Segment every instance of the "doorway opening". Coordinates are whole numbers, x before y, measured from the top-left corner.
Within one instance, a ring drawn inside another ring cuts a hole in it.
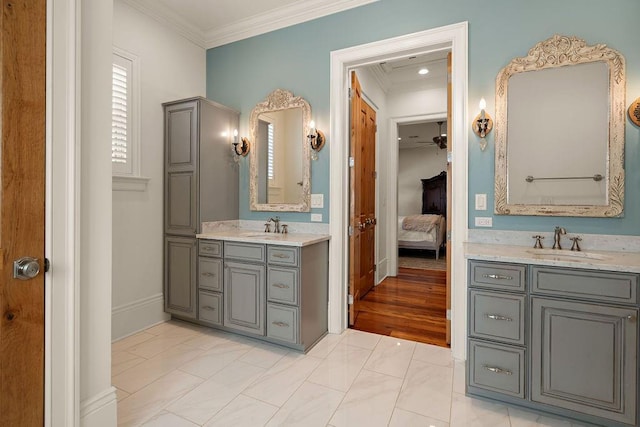
[[[451,178],[453,212],[451,216],[452,228],[450,247],[454,267],[451,272],[452,288],[452,350],[454,358],[465,359],[465,341],[466,303],[464,282],[466,275],[463,246],[467,233],[467,154],[466,149],[467,123],[467,22],[331,52],[331,139],[333,143],[331,153],[331,223],[330,259],[329,320],[329,332],[341,333],[347,326],[348,319],[347,312],[349,268],[348,239],[349,216],[347,207],[349,202],[349,155],[348,144],[350,133],[348,122],[349,100],[348,95],[350,71],[356,68],[400,58],[444,50],[452,50],[452,86],[453,100],[451,104],[452,126],[450,133],[452,139],[461,143],[454,146],[452,156],[455,160],[452,167]],[[378,259],[378,277],[385,277],[384,269],[390,272],[397,269],[397,255],[392,255],[395,251],[396,224],[389,220],[398,213],[394,203],[396,190],[392,188],[387,175],[391,173],[389,169],[378,174],[381,197],[386,199],[377,222],[379,229],[384,231],[386,237],[378,239],[376,251],[384,249],[386,256]],[[392,119],[387,129],[378,131],[381,136],[398,132],[391,126],[395,123]]]
[[[381,219],[380,223],[397,224],[396,237],[390,238],[385,227],[375,231],[376,243],[376,255],[373,268],[376,272],[375,288],[358,286],[358,277],[350,274],[350,296],[349,324],[354,329],[448,347],[447,326],[447,267],[445,245],[446,241],[447,179],[447,115],[448,101],[447,90],[448,78],[447,61],[450,49],[439,50],[357,67],[354,72],[362,82],[354,93],[352,76],[351,137],[351,152],[361,132],[352,111],[361,109],[353,104],[360,91],[377,106],[378,126],[381,130],[376,144],[366,148],[376,150],[376,170],[382,179],[376,183],[375,200],[377,217]],[[364,166],[356,160],[350,170],[350,209],[359,206],[359,200],[366,200],[365,187],[353,179]],[[368,260],[357,251],[350,249],[350,273],[355,266],[360,268]],[[355,231],[350,237],[350,246],[362,242],[358,218],[349,218]],[[395,188],[393,202],[389,201],[386,188]],[[385,212],[384,206],[388,204],[390,208]],[[362,294],[361,289],[369,290]]]

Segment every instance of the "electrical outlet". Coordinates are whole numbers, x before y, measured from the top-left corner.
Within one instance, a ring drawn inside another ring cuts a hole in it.
[[[480,227],[492,227],[492,218],[490,217],[475,217],[475,226]]]
[[[475,197],[475,209],[478,210],[483,210],[481,211],[487,210],[487,195],[485,194],[476,194]]]
[[[311,194],[311,208],[322,208],[324,207],[323,196],[325,196],[321,193],[317,194]]]
[[[311,216],[311,222],[322,222],[322,214],[318,213],[312,213]]]

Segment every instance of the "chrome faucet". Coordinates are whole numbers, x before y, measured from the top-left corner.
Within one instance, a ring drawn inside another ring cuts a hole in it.
[[[560,240],[562,235],[566,234],[566,230],[562,227],[556,226],[554,232],[554,243],[552,249],[558,249],[558,250],[562,249],[561,246]]]
[[[276,218],[271,218],[267,221],[272,221],[274,224],[274,233],[280,233],[280,220],[279,216],[274,217]]]

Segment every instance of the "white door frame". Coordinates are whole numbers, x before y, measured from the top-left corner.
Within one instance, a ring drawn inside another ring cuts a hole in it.
[[[348,90],[350,82],[349,71],[353,68],[387,60],[448,48],[452,50],[452,139],[457,142],[453,144],[452,183],[452,261],[455,267],[451,273],[452,287],[452,354],[457,359],[465,359],[466,317],[466,267],[463,244],[468,234],[467,170],[468,158],[467,94],[468,78],[468,26],[467,21],[442,27],[331,52],[330,71],[330,178],[330,229],[329,314],[329,332],[341,333],[347,326],[348,260],[348,218],[349,176],[348,163],[349,149],[348,144],[350,132],[348,117],[349,107]]]
[[[398,246],[397,242],[398,224],[398,186],[399,158],[398,125],[403,124],[408,124],[420,122],[432,122],[438,120],[446,120],[446,111],[431,114],[389,118],[389,152],[387,153],[389,161],[387,171],[386,181],[387,185],[387,215],[388,220],[387,227],[387,258],[389,262],[388,274],[391,276],[397,276],[398,260]]]
[[[52,263],[51,269],[45,276],[45,426],[79,426],[79,255],[77,251],[80,225],[79,198],[80,144],[78,133],[80,120],[79,97],[80,60],[79,55],[80,13],[79,0],[47,0],[46,102],[46,184],[45,255]]]

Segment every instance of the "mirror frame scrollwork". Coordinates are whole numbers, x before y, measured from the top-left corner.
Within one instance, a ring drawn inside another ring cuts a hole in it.
[[[302,181],[302,199],[300,203],[291,204],[279,203],[258,203],[258,181],[259,150],[252,150],[250,154],[250,210],[256,211],[299,212],[310,212],[310,149],[305,136],[310,132],[308,128],[311,116],[311,109],[309,103],[302,97],[294,96],[292,92],[282,89],[276,89],[266,97],[266,99],[255,106],[250,115],[250,124],[251,140],[255,145],[257,141],[258,119],[261,113],[266,113],[294,108],[302,108],[303,131],[304,135],[300,135],[302,147],[303,176]]]
[[[554,35],[553,37],[538,43],[529,51],[527,56],[514,59],[498,73],[496,80],[495,160],[495,213],[503,215],[580,216],[597,217],[615,217],[623,214],[624,198],[625,93],[626,82],[625,71],[625,59],[619,52],[603,44],[587,45],[585,40],[573,36]],[[548,205],[508,204],[508,198],[507,130],[508,120],[507,114],[508,86],[509,78],[517,73],[588,63],[598,61],[605,62],[609,67],[609,130],[608,153],[606,173],[607,186],[606,203],[602,205]]]

